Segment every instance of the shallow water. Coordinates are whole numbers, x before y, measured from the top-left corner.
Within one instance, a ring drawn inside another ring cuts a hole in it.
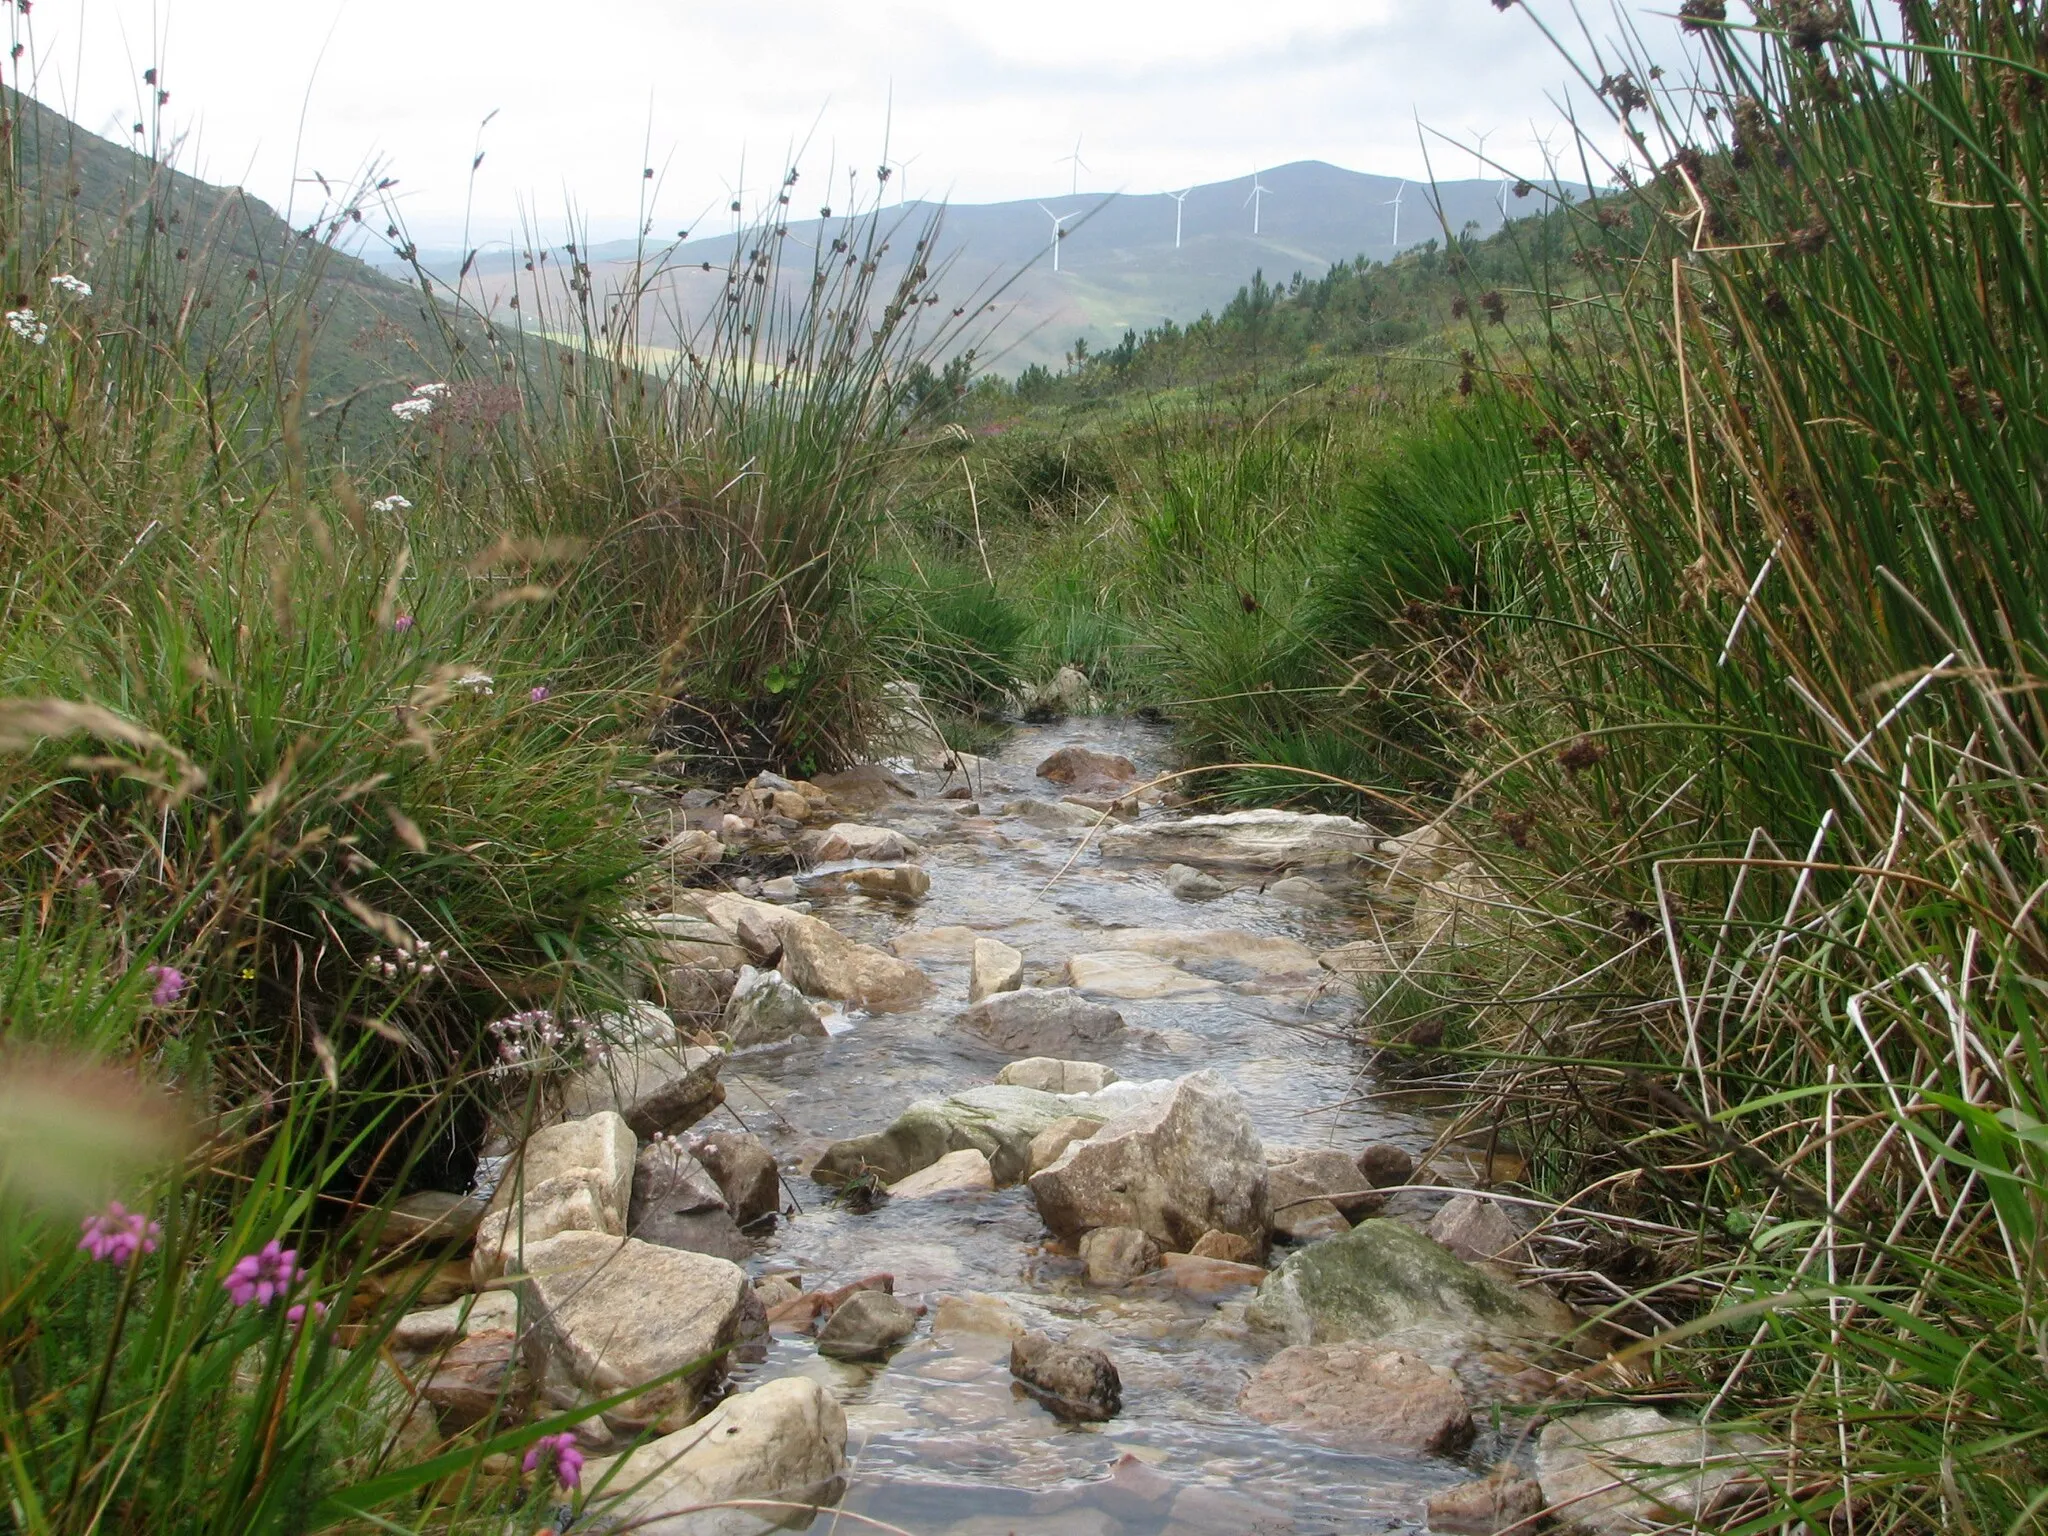
[[[1146,1289],[1088,1289],[1077,1261],[1051,1253],[1028,1190],[890,1203],[858,1215],[792,1171],[787,1185],[803,1212],[760,1243],[754,1271],[799,1270],[806,1285],[830,1287],[878,1270],[894,1273],[896,1294],[912,1305],[967,1291],[1002,1296],[1032,1325],[1062,1335],[1082,1328],[1118,1362],[1125,1409],[1106,1426],[1063,1425],[1011,1385],[1003,1341],[964,1334],[932,1339],[927,1325],[883,1366],[847,1365],[818,1357],[809,1337],[776,1337],[765,1362],[740,1368],[736,1385],[798,1373],[827,1382],[848,1411],[852,1468],[844,1508],[925,1536],[1143,1536],[1203,1532],[1344,1533],[1416,1529],[1427,1493],[1473,1475],[1460,1460],[1349,1455],[1250,1421],[1234,1405],[1245,1379],[1277,1346],[1244,1330],[1245,1292],[1217,1301]],[[819,901],[813,910],[853,936],[883,945],[906,930],[965,924],[1024,952],[1026,984],[1053,984],[1070,955],[1116,948],[1116,928],[1236,929],[1292,937],[1319,951],[1365,935],[1362,913],[1300,909],[1246,889],[1207,903],[1176,900],[1151,865],[1104,862],[1073,835],[1040,830],[1000,809],[1017,798],[1056,799],[1062,791],[1034,777],[1034,766],[1061,745],[1082,744],[1129,755],[1147,775],[1168,767],[1165,733],[1132,721],[1079,720],[1016,731],[972,786],[986,814],[964,818],[950,801],[924,799],[869,818],[918,838],[933,888],[915,908],[854,897]],[[1362,1055],[1341,1031],[1353,1008],[1343,988],[1269,995],[1232,987],[1161,1000],[1113,1000],[1135,1038],[1106,1059],[1132,1082],[1214,1067],[1236,1087],[1267,1142],[1358,1150],[1370,1141],[1395,1141],[1420,1154],[1434,1134],[1429,1121],[1368,1100]],[[991,1081],[1006,1059],[949,1025],[966,1000],[967,965],[922,961],[939,990],[924,1010],[851,1018],[831,1039],[745,1053],[727,1067],[728,1106],[698,1130],[739,1123],[763,1137],[788,1169],[829,1140],[878,1129],[913,1101]],[[874,1528],[844,1517],[821,1517],[814,1529],[850,1533]],[[1158,1474],[1109,1471],[1126,1452]]]

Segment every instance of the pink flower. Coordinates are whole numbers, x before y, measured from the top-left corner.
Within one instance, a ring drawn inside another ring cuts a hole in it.
[[[414,625],[414,617],[408,613],[400,613],[394,619],[392,625],[394,632],[402,634],[410,631]]]
[[[540,1437],[528,1451],[523,1461],[523,1469],[530,1473],[542,1468],[551,1468],[562,1488],[568,1490],[579,1486],[584,1459],[572,1432]]]
[[[152,965],[147,972],[155,982],[151,997],[152,1003],[159,1007],[168,1007],[176,1003],[187,985],[187,979],[183,973],[174,967],[163,965]]]
[[[222,1282],[236,1306],[255,1304],[266,1307],[285,1293],[298,1272],[295,1249],[283,1249],[278,1241],[273,1239],[257,1253],[244,1256],[233,1267]]]
[[[82,1237],[77,1247],[97,1260],[125,1267],[136,1254],[155,1252],[162,1234],[160,1225],[142,1214],[129,1212],[121,1202],[113,1201],[103,1213],[85,1217],[81,1223]]]
[[[550,690],[544,684],[531,689],[529,695],[530,700],[536,704],[544,702],[550,697]]]
[[[296,1326],[306,1321],[309,1311],[314,1322],[324,1322],[329,1311],[326,1304],[317,1300],[307,1300],[292,1304],[286,1311],[287,1321]]]

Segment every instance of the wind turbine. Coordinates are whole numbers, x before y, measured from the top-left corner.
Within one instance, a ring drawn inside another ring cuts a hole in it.
[[[1082,138],[1077,136],[1075,148],[1071,155],[1064,157],[1057,157],[1054,163],[1069,163],[1072,168],[1070,195],[1078,195],[1078,174],[1080,169],[1089,168],[1080,153]]]
[[[1259,236],[1263,196],[1270,195],[1270,189],[1264,188],[1255,170],[1253,180],[1253,186],[1245,205],[1252,207],[1254,214],[1253,234]]]
[[[1176,219],[1175,250],[1181,249],[1182,240],[1182,217],[1185,198],[1190,194],[1192,188],[1175,193],[1166,193],[1176,201]]]
[[[1392,247],[1389,258],[1399,254],[1398,238],[1399,216],[1406,183],[1404,178],[1399,184],[1396,197],[1383,205],[1390,206],[1394,209],[1393,222]]]
[[[1060,244],[1063,239],[1063,225],[1066,220],[1076,216],[1075,213],[1055,214],[1040,202],[1041,210],[1045,212],[1052,221],[1053,227],[1051,241],[1053,262],[1052,271],[1057,274],[1060,270]]]
[[[888,161],[899,175],[898,185],[899,195],[899,208],[903,203],[907,195],[907,170],[921,154],[901,160]]]

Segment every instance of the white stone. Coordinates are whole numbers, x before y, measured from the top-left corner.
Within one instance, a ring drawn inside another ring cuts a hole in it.
[[[471,1263],[473,1282],[483,1290],[515,1261],[521,1250],[573,1230],[616,1235],[624,1232],[638,1140],[621,1115],[606,1112],[542,1129],[529,1138],[515,1162],[506,1168],[480,1222]]]
[[[986,1154],[974,1147],[945,1155],[934,1163],[887,1187],[889,1195],[894,1199],[906,1200],[953,1194],[992,1191],[996,1186],[991,1164]]]
[[[1106,951],[1073,956],[1067,963],[1063,979],[1066,985],[1082,993],[1126,1000],[1144,1000],[1188,995],[1219,990],[1222,983],[1186,972],[1164,960],[1134,951]]]
[[[1101,835],[1103,856],[1272,873],[1301,868],[1348,868],[1375,854],[1380,840],[1373,828],[1346,817],[1266,809],[1112,826]]]
[[[1120,1080],[1115,1070],[1100,1063],[1064,1060],[1050,1057],[1032,1057],[1008,1063],[998,1074],[997,1083],[1029,1088],[1056,1094],[1095,1094]]]
[[[978,1003],[997,993],[1015,991],[1021,987],[1023,974],[1023,954],[1013,947],[993,938],[976,938],[972,951],[969,996],[970,1003]]]

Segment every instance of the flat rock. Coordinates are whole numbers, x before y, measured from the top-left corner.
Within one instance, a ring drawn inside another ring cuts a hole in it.
[[[657,1132],[676,1133],[687,1128],[724,1101],[724,1088],[718,1077],[726,1059],[724,1053],[695,1046],[647,1046],[630,1050],[614,1050],[573,1077],[563,1089],[563,1112],[566,1119],[577,1120],[606,1112],[617,1112],[637,1136],[650,1137]]]
[[[916,929],[897,935],[890,943],[897,957],[907,960],[946,963],[970,963],[977,945],[984,937],[966,926],[952,925],[928,929]]]
[[[1140,1227],[1168,1250],[1183,1251],[1212,1227],[1262,1242],[1268,1227],[1266,1172],[1259,1138],[1236,1092],[1214,1071],[1203,1071],[1177,1080],[1166,1093],[1146,1097],[1088,1139],[1071,1144],[1052,1165],[1031,1177],[1030,1186],[1043,1220],[1056,1235],[1072,1240],[1099,1226]]]
[[[811,847],[812,857],[821,863],[855,860],[874,862],[891,862],[905,859],[909,850],[901,834],[892,829],[848,822],[834,824],[818,835]]]
[[[1022,985],[1024,957],[1020,951],[1002,941],[990,938],[976,938],[972,949],[969,997],[970,1003],[979,1003],[994,995],[1018,990]]]
[[[724,1353],[738,1341],[753,1295],[739,1266],[721,1258],[598,1233],[569,1232],[527,1249],[517,1282],[527,1302],[529,1354],[544,1388],[554,1401],[585,1402],[691,1369],[603,1415],[616,1431],[631,1432],[650,1425],[665,1431],[682,1427],[694,1414],[701,1390],[724,1370]]]
[[[1141,1000],[1180,996],[1219,990],[1222,983],[1186,972],[1168,962],[1146,954],[1129,951],[1105,951],[1072,956],[1067,963],[1063,979],[1067,986],[1078,992],[1127,1000]]]
[[[867,763],[836,773],[820,774],[811,781],[814,787],[843,809],[860,814],[869,814],[916,799],[916,790],[895,772],[878,763]]]
[[[923,869],[911,863],[887,866],[865,866],[828,872],[813,878],[808,887],[850,891],[881,899],[909,902],[921,901],[928,895],[931,885],[930,875]]]
[[[1063,802],[1054,802],[1032,799],[1020,799],[1004,807],[1005,813],[1042,829],[1056,831],[1084,831],[1105,824],[1104,818],[1100,813]]]
[[[1260,809],[1163,821],[1129,824],[1105,829],[1100,842],[1105,858],[1126,858],[1264,873],[1303,868],[1349,868],[1375,853],[1380,839],[1371,827],[1346,817],[1268,809]]]
[[[1510,1463],[1504,1463],[1485,1478],[1460,1484],[1431,1496],[1425,1507],[1428,1530],[1450,1536],[1498,1536],[1501,1532],[1534,1530],[1535,1518],[1546,1505],[1540,1483]]]
[[[1258,1265],[1220,1258],[1179,1253],[1162,1254],[1160,1269],[1143,1280],[1145,1284],[1206,1298],[1211,1298],[1258,1286],[1268,1272]]]
[[[968,1148],[946,1155],[927,1167],[888,1187],[888,1192],[892,1199],[915,1199],[946,1195],[993,1191],[996,1185],[991,1163],[985,1153],[975,1148]]]
[[[1276,1161],[1269,1152],[1268,1181],[1275,1230],[1298,1242],[1348,1228],[1351,1219],[1374,1212],[1384,1204],[1384,1197],[1374,1194],[1354,1160],[1340,1151],[1321,1149],[1288,1149],[1291,1155]],[[1331,1217],[1337,1218],[1335,1227],[1328,1224]]]
[[[1570,1323],[1553,1300],[1549,1304],[1504,1283],[1447,1251],[1423,1234],[1397,1221],[1374,1217],[1345,1233],[1295,1251],[1268,1277],[1248,1313],[1252,1324],[1279,1332],[1293,1344],[1396,1341],[1422,1336],[1513,1348],[1548,1342]]]
[[[915,1315],[892,1295],[881,1291],[862,1291],[850,1297],[834,1309],[816,1335],[818,1352],[831,1358],[847,1360],[878,1359],[910,1336],[915,1328]]]
[[[1186,864],[1173,864],[1168,867],[1162,878],[1167,890],[1178,899],[1189,901],[1205,901],[1217,899],[1229,893],[1230,887],[1208,873]]]
[[[931,1331],[935,1338],[962,1335],[1008,1339],[1019,1337],[1028,1330],[1012,1305],[1001,1297],[984,1293],[962,1293],[941,1298],[934,1311]]]
[[[638,1140],[621,1115],[609,1111],[541,1129],[531,1136],[505,1170],[480,1222],[469,1272],[477,1289],[486,1289],[522,1251],[571,1230],[618,1236],[625,1230]]]
[[[452,1344],[435,1357],[420,1394],[434,1409],[443,1434],[454,1434],[497,1414],[502,1422],[515,1422],[523,1415],[532,1395],[532,1378],[523,1361],[519,1338],[508,1329],[474,1332]]]
[[[987,1157],[998,1185],[1014,1184],[1026,1176],[1031,1145],[1039,1134],[1062,1119],[1089,1115],[1088,1101],[1005,1085],[991,1085],[966,1090],[946,1099],[915,1102],[883,1131],[834,1143],[814,1165],[813,1176],[819,1183],[839,1184],[869,1172],[892,1186],[953,1152],[975,1149]],[[1109,1110],[1102,1109],[1096,1125],[1109,1118]]]
[[[1062,1419],[1090,1422],[1106,1421],[1120,1412],[1122,1404],[1120,1376],[1111,1358],[1100,1349],[1053,1340],[1049,1335],[1034,1330],[1013,1341],[1010,1366],[1012,1375],[1032,1393],[1033,1397]]]
[[[724,1030],[734,1049],[782,1042],[796,1038],[828,1038],[829,1032],[812,1003],[777,970],[760,971],[748,966],[740,971],[732,995],[725,1008]]]
[[[820,919],[771,904],[724,893],[698,898],[701,909],[710,920],[739,937],[759,965],[778,964],[785,978],[807,995],[851,1003],[876,1011],[895,1011],[919,1006],[932,992],[931,982],[917,967],[880,950],[846,938]]]
[[[1120,929],[1111,934],[1116,950],[1152,956],[1214,979],[1233,982],[1310,981],[1319,974],[1315,954],[1293,939],[1238,929]]]
[[[1543,1430],[1537,1448],[1538,1474],[1545,1503],[1560,1524],[1598,1536],[1623,1536],[1692,1523],[1734,1500],[1758,1481],[1760,1465],[1768,1465],[1769,1447],[1755,1435],[1720,1433],[1647,1407],[1623,1407],[1553,1419]]]
[[[1159,1261],[1161,1250],[1157,1242],[1142,1230],[1131,1227],[1103,1227],[1087,1232],[1079,1241],[1079,1255],[1086,1267],[1087,1282],[1092,1285],[1110,1287],[1127,1285],[1152,1269]]]
[[[1069,988],[1030,988],[993,995],[956,1016],[955,1022],[1005,1054],[1092,1060],[1121,1042],[1125,1021],[1114,1008],[1088,1000]]]
[[[1471,1443],[1475,1430],[1465,1397],[1453,1377],[1411,1354],[1359,1344],[1293,1346],[1280,1351],[1253,1378],[1239,1398],[1239,1408],[1257,1421],[1297,1429],[1355,1452],[1406,1451],[1447,1455]]]
[[[737,1224],[748,1229],[778,1213],[781,1207],[781,1179],[774,1157],[757,1137],[745,1131],[721,1131],[697,1136],[688,1143],[688,1151],[714,1180]]]
[[[1265,887],[1263,894],[1270,899],[1292,906],[1309,910],[1331,909],[1340,905],[1338,898],[1314,881],[1302,876],[1289,876],[1273,882]]]
[[[1460,1257],[1474,1263],[1491,1260],[1513,1263],[1527,1258],[1521,1227],[1500,1203],[1482,1196],[1464,1195],[1452,1198],[1437,1211],[1426,1229],[1428,1236]]]
[[[842,1407],[820,1383],[804,1376],[783,1377],[725,1399],[699,1423],[635,1449],[628,1457],[593,1461],[585,1470],[584,1486],[629,1490],[606,1515],[643,1536],[756,1536],[770,1523],[759,1509],[702,1507],[737,1500],[787,1501],[799,1505],[828,1506],[840,1495],[845,1470],[846,1419]]]
[[[1125,789],[1136,782],[1138,770],[1129,757],[1076,745],[1060,748],[1037,765],[1036,776],[1083,793]]]
[[[485,1211],[485,1203],[473,1196],[426,1189],[401,1197],[388,1210],[376,1245],[381,1252],[407,1244],[423,1248],[458,1248],[472,1240]]]
[[[1320,968],[1342,979],[1356,983],[1367,978],[1392,974],[1399,968],[1386,945],[1376,940],[1362,940],[1352,942],[1317,955],[1317,962]]]
[[[1211,1229],[1200,1237],[1189,1250],[1190,1256],[1253,1265],[1261,1255],[1259,1244],[1237,1233]]]
[[[1031,1088],[1055,1094],[1093,1094],[1120,1080],[1115,1070],[1097,1062],[1071,1061],[1048,1057],[1032,1057],[1008,1063],[998,1074],[997,1083]]]
[[[517,1295],[510,1290],[496,1289],[468,1296],[451,1303],[406,1313],[393,1328],[390,1341],[395,1349],[414,1352],[433,1351],[473,1333],[516,1332],[518,1325]]]

